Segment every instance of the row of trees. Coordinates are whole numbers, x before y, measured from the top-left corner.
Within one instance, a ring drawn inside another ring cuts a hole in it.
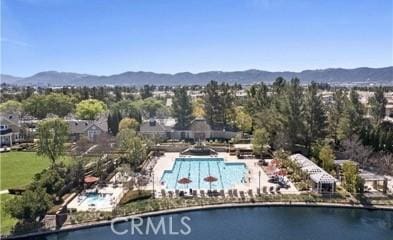
[[[371,134],[376,138],[380,139],[377,150],[389,150],[391,145],[391,137],[392,131],[384,132],[378,130],[381,126],[385,112],[386,99],[381,97],[384,94],[382,88],[377,89],[375,96],[370,99],[370,109],[371,119],[366,118],[366,109],[359,100],[359,96],[355,90],[346,92],[341,89],[334,92],[332,101],[328,102],[324,102],[321,95],[318,92],[318,85],[312,82],[305,90],[300,84],[299,80],[295,78],[288,82],[282,78],[278,78],[269,89],[265,84],[254,85],[249,92],[249,98],[247,106],[248,112],[252,116],[254,129],[263,129],[267,134],[269,142],[276,148],[282,148],[294,151],[301,147],[305,149],[310,153],[312,146],[322,141],[331,140],[334,148],[339,149],[343,140],[350,139],[356,136],[364,136],[364,140]]]
[[[73,112],[81,119],[87,119],[91,120],[96,118],[99,114],[104,112],[108,109],[104,102],[94,99],[83,100],[79,102],[73,97],[59,93],[51,93],[47,95],[33,95],[26,99],[21,102],[13,100],[9,100],[5,102],[0,104],[0,111],[2,112],[15,114],[16,113],[22,115],[27,114],[40,119],[46,118],[49,115],[55,115],[59,117],[63,117]]]
[[[174,89],[173,110],[173,115],[177,120],[177,128],[184,129],[189,125],[193,118],[200,117],[205,117],[209,124],[210,124],[214,127],[227,128],[239,127],[247,131],[251,130],[249,125],[250,115],[249,117],[240,105],[239,108],[235,108],[235,90],[239,89],[238,85],[233,86],[223,83],[219,85],[217,81],[212,81],[207,84],[204,90],[205,95],[203,99],[198,99],[193,102],[190,96],[187,95],[187,87],[182,87]]]

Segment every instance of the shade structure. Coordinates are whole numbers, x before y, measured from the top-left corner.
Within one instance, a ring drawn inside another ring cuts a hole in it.
[[[207,176],[209,177],[205,177],[204,180],[204,181],[209,182],[210,188],[210,192],[211,190],[211,183],[217,181],[218,179],[212,176]]]
[[[88,184],[94,183],[98,181],[99,179],[99,178],[92,176],[87,176],[84,178],[84,182]]]
[[[185,178],[182,178],[179,180],[178,181],[179,184],[188,184],[192,182],[193,181],[188,178],[184,177]]]
[[[218,179],[212,176],[207,176],[209,177],[205,177],[204,180],[205,181],[210,183],[213,182],[217,181]]]

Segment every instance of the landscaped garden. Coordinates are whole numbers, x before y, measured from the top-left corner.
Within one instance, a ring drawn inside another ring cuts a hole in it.
[[[1,234],[5,234],[10,232],[13,226],[16,224],[17,220],[13,218],[5,211],[4,210],[5,202],[11,199],[14,196],[7,194],[1,194],[0,197],[0,209],[1,207],[0,216],[1,227],[0,230]]]
[[[38,156],[35,152],[10,152],[6,153],[1,153],[0,158],[1,171],[1,175],[0,190],[4,190],[10,188],[14,188],[23,187],[30,183],[35,174],[40,172],[46,168],[50,165],[50,160],[46,157],[42,156]],[[62,157],[61,160],[66,164],[71,161],[71,157]]]

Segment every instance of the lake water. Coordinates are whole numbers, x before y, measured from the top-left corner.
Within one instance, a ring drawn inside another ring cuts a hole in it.
[[[348,239],[360,240],[364,239],[377,240],[393,240],[393,211],[374,211],[355,209],[323,208],[289,207],[256,207],[254,208],[236,208],[196,211],[162,216],[163,220],[158,217],[153,218],[152,223],[158,224],[160,221],[164,221],[166,236],[160,230],[159,235],[151,234],[147,235],[135,234],[131,234],[131,224],[127,221],[114,226],[117,231],[128,231],[126,235],[118,236],[113,233],[110,226],[105,226],[62,233],[37,238],[35,239],[66,240],[100,240],[117,239],[121,240],[128,239],[210,239],[214,240],[247,239],[314,240],[325,240]],[[191,231],[190,235],[182,235],[180,230],[187,230],[181,221],[185,216],[192,220],[184,220],[190,227]],[[170,222],[172,221],[172,231],[180,235],[168,235]],[[146,218],[141,229],[145,229],[148,224]]]

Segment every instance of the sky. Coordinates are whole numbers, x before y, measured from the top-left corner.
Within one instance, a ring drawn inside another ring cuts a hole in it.
[[[299,71],[307,69],[371,67],[384,67],[393,65],[393,11],[392,0],[203,0],[14,0],[1,0],[1,73],[24,77],[32,75],[38,72],[51,70],[102,75],[109,75],[129,71],[151,71],[164,73],[213,71],[211,70],[230,71],[253,69],[273,71]]]

